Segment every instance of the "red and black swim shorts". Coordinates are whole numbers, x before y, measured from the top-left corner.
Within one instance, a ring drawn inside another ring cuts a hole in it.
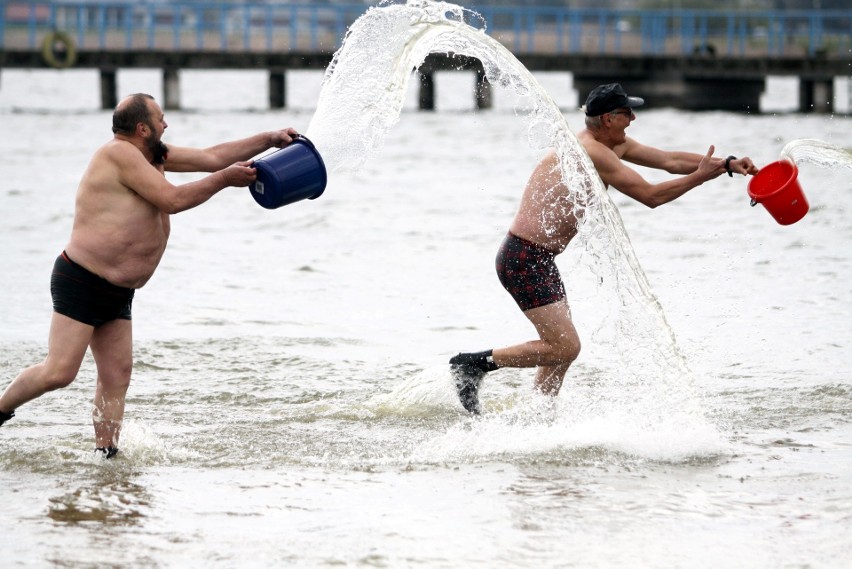
[[[564,285],[555,261],[555,254],[531,242],[509,233],[502,243],[496,258],[496,271],[502,284],[523,311],[564,300],[566,296]]]

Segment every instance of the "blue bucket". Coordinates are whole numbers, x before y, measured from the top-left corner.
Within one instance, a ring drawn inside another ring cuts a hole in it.
[[[299,135],[287,146],[273,153],[254,161],[253,166],[257,172],[256,181],[249,186],[252,195],[257,203],[266,209],[273,209],[305,199],[315,199],[323,193],[327,183],[327,172],[321,156],[314,146],[306,137]]]

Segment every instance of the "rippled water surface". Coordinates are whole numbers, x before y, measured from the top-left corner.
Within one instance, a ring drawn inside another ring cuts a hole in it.
[[[88,357],[75,384],[22,407],[0,431],[3,566],[15,567],[414,567],[852,567],[852,195],[851,170],[810,157],[799,166],[799,180],[812,208],[798,224],[780,227],[761,206],[750,207],[744,178],[718,178],[666,207],[650,210],[614,194],[632,248],[685,358],[689,374],[656,382],[622,367],[617,348],[656,358],[646,336],[628,326],[596,329],[597,315],[624,311],[618,296],[587,284],[590,260],[571,248],[558,259],[585,347],[555,402],[532,394],[532,370],[501,370],[490,375],[483,389],[484,416],[469,418],[455,399],[445,361],[455,352],[530,340],[534,331],[499,285],[492,261],[540,151],[530,146],[523,113],[515,113],[516,95],[496,93],[496,109],[474,113],[466,74],[438,76],[439,111],[418,113],[409,88],[399,120],[360,170],[336,174],[322,198],[269,211],[257,206],[245,190],[229,189],[198,209],[174,216],[171,243],[157,274],[134,300],[135,369],[119,456],[108,463],[93,456],[90,417],[95,365]],[[21,369],[44,358],[50,309],[49,270],[70,233],[75,185],[92,152],[109,137],[109,113],[97,110],[97,74],[4,71],[0,99],[0,236],[5,268],[0,275],[0,375],[5,386]],[[654,146],[750,156],[760,165],[774,161],[791,140],[816,139],[841,149],[852,148],[852,121],[841,115],[690,113],[664,109],[641,112],[628,133]],[[289,81],[293,110],[263,111],[263,73],[183,74],[185,112],[168,112],[166,142],[198,146],[275,127],[308,128],[321,77],[304,73]],[[160,92],[158,72],[122,73],[122,90]],[[570,76],[541,76],[541,83],[561,106],[570,96]],[[564,103],[564,117],[573,130],[581,128],[581,115]],[[668,175],[642,170],[657,182]]]

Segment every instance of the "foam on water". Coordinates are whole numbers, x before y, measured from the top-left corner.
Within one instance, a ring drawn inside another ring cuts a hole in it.
[[[400,413],[414,415],[428,414],[439,408],[450,408],[458,404],[451,378],[447,371],[446,366],[428,368],[400,382],[395,383],[390,391],[379,393],[369,398],[366,404],[367,408],[372,409],[379,413],[390,410],[394,413]]]
[[[457,423],[441,434],[419,445],[412,453],[411,460],[418,462],[463,462],[480,460],[484,458],[498,459],[505,455],[520,457],[527,455],[546,460],[549,455],[561,462],[572,457],[583,457],[585,450],[594,448],[661,461],[684,461],[696,456],[710,456],[729,451],[729,446],[720,440],[717,430],[708,422],[697,422],[691,415],[679,413],[649,425],[641,417],[629,417],[619,412],[612,414],[601,413],[600,409],[589,409],[585,414],[573,415],[577,410],[573,405],[560,403],[548,408],[548,402],[529,401],[514,412],[488,414],[467,423]]]
[[[692,427],[709,430],[692,387],[692,377],[659,304],[636,257],[616,207],[609,198],[589,158],[571,130],[558,107],[533,76],[506,48],[485,33],[483,18],[468,9],[447,2],[411,1],[404,4],[386,4],[370,9],[352,25],[326,73],[316,112],[306,133],[321,151],[331,172],[356,172],[381,146],[384,137],[398,120],[412,71],[421,65],[429,53],[452,53],[480,59],[489,83],[524,98],[528,105],[517,113],[527,122],[527,140],[533,149],[554,149],[561,160],[562,175],[569,192],[573,210],[551,212],[558,217],[573,215],[583,220],[571,249],[580,246],[577,262],[583,271],[572,272],[571,286],[594,291],[587,298],[596,304],[591,310],[572,300],[580,334],[591,332],[592,341],[584,343],[583,359],[594,363],[604,380],[597,386],[605,393],[589,422],[606,415],[608,421],[621,414],[629,425],[638,417],[648,424],[663,424],[676,414],[683,420],[670,433],[690,432]],[[577,410],[572,389],[564,389],[562,398],[568,400],[565,412]],[[405,385],[395,392],[405,408],[403,392],[423,391]],[[702,453],[707,446],[699,444],[694,450]],[[476,28],[466,23],[473,21],[482,27]],[[635,431],[625,427],[624,435]],[[566,425],[576,430],[579,424]]]
[[[192,445],[182,444],[176,446],[157,435],[150,426],[131,420],[125,420],[122,425],[121,440],[121,449],[122,457],[130,460],[135,464],[170,464],[179,463],[189,460],[200,460],[202,456]]]
[[[652,401],[640,395],[638,400],[629,400],[597,383],[590,385],[574,377],[569,388],[556,400],[530,389],[493,392],[494,385],[484,384],[484,415],[465,421],[452,423],[448,429],[419,444],[405,460],[417,463],[472,461],[506,455],[567,458],[582,453],[583,449],[596,448],[664,461],[719,454],[728,450],[728,445],[720,440],[718,430],[708,422],[697,420],[691,406],[680,401]],[[432,367],[397,384],[389,391],[370,397],[364,406],[379,415],[389,413],[406,416],[427,416],[453,409],[464,415],[454,393],[454,388],[445,367]],[[666,410],[665,414],[647,415],[655,406]],[[651,389],[654,398],[659,395]]]

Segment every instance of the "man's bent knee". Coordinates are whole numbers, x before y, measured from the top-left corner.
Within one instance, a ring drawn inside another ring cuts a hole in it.
[[[47,391],[51,391],[63,388],[71,384],[76,378],[79,371],[81,362],[73,358],[67,358],[52,356],[48,356],[41,366],[38,374],[43,388]]]
[[[45,375],[42,379],[42,386],[45,391],[52,391],[64,388],[70,385],[76,378],[76,371],[72,373],[65,371],[59,371]]]
[[[553,355],[558,359],[561,364],[571,364],[578,357],[581,350],[581,345],[578,339],[561,343],[555,346]]]

